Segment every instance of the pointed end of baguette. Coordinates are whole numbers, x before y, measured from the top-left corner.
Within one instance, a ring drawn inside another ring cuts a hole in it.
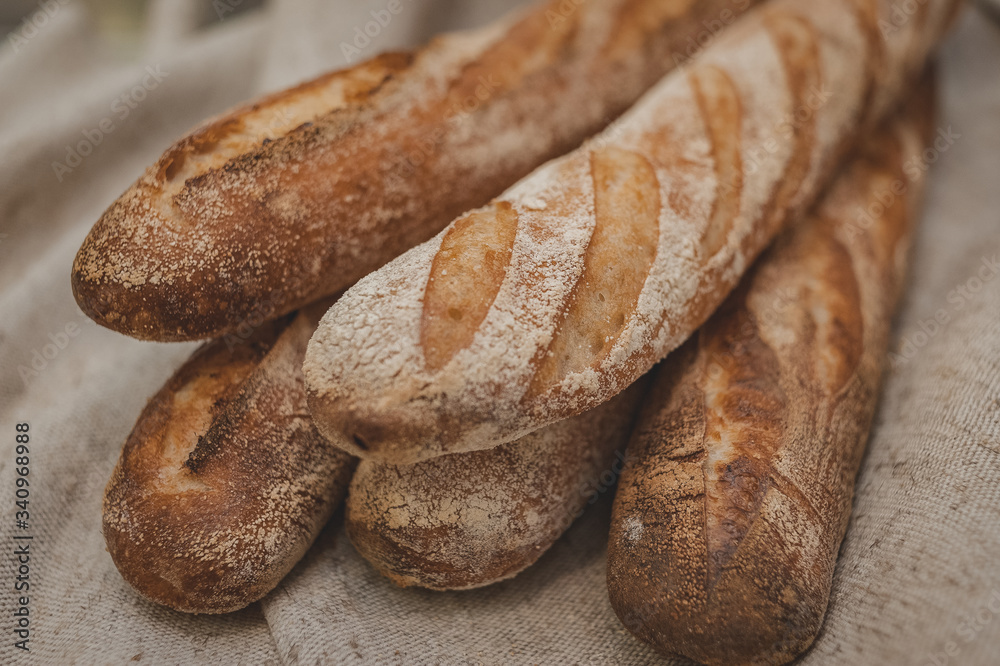
[[[665,653],[682,656],[708,666],[738,663],[756,665],[787,663],[810,647],[821,627],[826,606],[796,581],[771,577],[765,570],[769,564],[750,565],[747,572],[732,572],[716,591],[692,593],[701,583],[678,575],[663,575],[660,566],[683,567],[683,561],[672,565],[663,561],[664,555],[641,545],[664,540],[663,531],[671,526],[634,523],[630,527],[648,532],[642,539],[632,539],[634,547],[622,544],[631,541],[623,534],[612,531],[611,540],[620,542],[606,572],[611,604],[623,625],[634,635]],[[648,530],[659,531],[661,536],[649,537]]]
[[[73,295],[82,311],[101,326],[143,340],[170,341],[196,340],[210,337],[213,331],[188,331],[177,314],[194,306],[189,300],[185,306],[178,297],[178,290],[166,261],[170,257],[160,249],[170,246],[170,238],[161,215],[148,191],[148,177],[137,182],[107,209],[85,238],[73,262],[71,280]]]
[[[269,282],[259,279],[261,261],[257,255],[223,244],[201,229],[208,224],[201,219],[168,219],[170,214],[152,189],[155,178],[152,168],[107,209],[85,238],[74,260],[71,275],[72,292],[81,310],[99,325],[137,339],[164,342],[204,340],[231,334],[245,340],[263,322],[286,314],[312,298],[292,295],[287,275]]]

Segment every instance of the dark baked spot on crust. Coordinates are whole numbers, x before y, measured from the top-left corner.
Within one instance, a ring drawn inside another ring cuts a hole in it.
[[[879,357],[883,354],[900,275],[897,249],[906,237],[907,208],[904,204],[852,239],[848,232],[857,222],[858,206],[874,201],[887,183],[904,182],[898,144],[886,148],[881,139],[902,130],[907,134],[928,118],[928,97],[920,93],[879,140],[864,144],[862,159],[856,159],[828,191],[817,211],[794,233],[783,235],[755,271],[743,279],[754,291],[748,302],[735,293],[697,334],[697,354],[689,342],[667,358],[634,437],[616,499],[609,542],[608,585],[612,606],[630,631],[659,648],[706,664],[787,663],[807,648],[818,633],[828,603],[836,557],[850,513],[851,496],[879,381]],[[716,547],[705,547],[713,518],[717,523]],[[712,437],[713,421],[726,427],[725,437]],[[707,500],[715,493],[715,511]],[[785,305],[768,310],[778,300]]]
[[[368,449],[367,443],[365,441],[360,435],[355,434],[351,437],[357,447],[363,451],[367,451]]]
[[[262,325],[251,339],[229,347],[223,339],[201,347],[148,404],[127,442],[104,495],[103,532],[112,558],[125,579],[144,596],[178,610],[211,613],[228,612],[243,607],[272,589],[304,552],[343,495],[356,461],[324,440],[308,417],[303,380],[298,376],[308,338],[319,316],[314,312],[289,322],[287,318]]]

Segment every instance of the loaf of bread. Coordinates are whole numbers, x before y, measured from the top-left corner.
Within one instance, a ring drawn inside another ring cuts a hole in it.
[[[538,169],[487,206],[460,217],[440,234],[358,282],[324,317],[310,344],[305,363],[311,410],[321,431],[354,455],[402,465],[448,453],[489,448],[602,403],[645,373],[707,318],[785,222],[800,215],[816,197],[860,131],[878,119],[920,71],[958,4],[953,0],[925,0],[913,16],[892,30],[879,30],[892,8],[874,0],[774,0],[748,12],[684,69],[668,75],[607,130],[577,150]]]
[[[391,53],[267,97],[211,120],[173,145],[104,213],[82,245],[73,267],[73,290],[80,307],[99,324],[138,338],[165,341],[200,339],[228,334],[250,318],[280,316],[340,290],[417,243],[428,239],[464,210],[481,205],[542,162],[571,149],[623,111],[680,58],[709,21],[729,20],[756,0],[593,0],[585,3],[554,0],[476,32],[441,37],[416,53]]]
[[[916,217],[924,175],[916,166],[931,132],[932,91],[926,84],[900,117],[874,135],[803,223],[783,234],[713,317],[661,366],[632,438],[614,505],[608,555],[608,590],[615,612],[630,631],[661,650],[706,664],[778,664],[788,662],[812,644],[826,611],[837,554],[849,519],[855,479],[877,400],[893,312],[900,291],[910,232]]]
[[[128,439],[105,493],[103,529],[109,552],[123,577],[143,596],[178,610],[197,613],[222,613],[242,608],[272,590],[305,552],[344,495],[356,460],[329,444],[314,427],[308,413],[301,365],[308,339],[325,307],[322,303],[296,315],[262,325],[252,335],[213,342],[202,347],[148,403]]]
[[[376,569],[400,586],[418,586],[437,590],[474,588],[510,578],[535,562],[600,494],[611,489],[621,470],[624,449],[647,382],[640,381],[613,399],[588,412],[541,429],[511,443],[493,449],[445,456],[408,466],[396,466],[373,461],[361,461],[351,482],[346,511],[346,529],[354,546]]]

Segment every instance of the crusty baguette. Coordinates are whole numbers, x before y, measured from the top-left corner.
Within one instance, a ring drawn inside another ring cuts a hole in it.
[[[957,7],[955,0],[925,0],[913,16],[892,30],[880,30],[892,7],[876,0],[774,0],[748,12],[685,69],[669,74],[603,134],[525,178],[490,205],[459,218],[442,233],[358,282],[325,316],[310,343],[305,365],[312,414],[322,432],[354,455],[402,464],[448,453],[494,447],[547,424],[591,408],[619,392],[690,335],[722,301],[746,269],[788,219],[795,219],[816,197],[862,128],[874,123],[917,75]]]
[[[346,506],[346,529],[357,550],[379,571],[400,586],[418,586],[438,590],[475,588],[510,578],[535,562],[599,494],[611,488],[620,471],[624,448],[647,383],[640,381],[618,396],[595,409],[534,432],[514,442],[490,450],[451,455],[402,467],[371,461],[361,461],[352,480]]]
[[[341,289],[444,227],[457,213],[482,204],[542,162],[574,147],[619,114],[675,63],[687,44],[723,16],[730,20],[755,0],[592,0],[585,2],[552,1],[476,32],[440,37],[418,52],[388,54],[273,95],[216,118],[174,144],[99,220],[75,257],[72,289],[81,308],[100,324],[135,337],[164,341],[199,339],[224,335],[252,316],[279,316]]]
[[[345,493],[356,460],[332,446],[317,432],[308,415],[301,366],[307,341],[324,309],[322,305],[262,326],[246,340],[220,340],[203,346],[149,402],[129,437],[105,493],[103,529],[109,552],[123,577],[145,597],[178,610],[199,613],[222,613],[242,608],[270,591],[303,555]]]
[[[855,480],[876,403],[892,317],[904,273],[905,258],[924,180],[922,171],[903,166],[918,160],[930,133],[933,98],[928,84],[910,104],[908,113],[877,133],[801,226],[785,232],[714,316],[657,371],[656,380],[633,436],[614,505],[609,545],[608,584],[611,603],[628,630],[660,649],[708,664],[775,664],[790,661],[813,642],[825,614],[838,550],[848,522]]]

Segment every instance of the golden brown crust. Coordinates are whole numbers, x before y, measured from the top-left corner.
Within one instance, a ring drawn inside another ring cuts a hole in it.
[[[457,351],[466,347],[485,316],[503,280],[510,257],[518,218],[509,205],[501,205],[470,213],[451,226],[432,265],[424,297],[424,316],[421,331],[421,341],[428,364],[433,367],[443,367]]]
[[[596,359],[603,359],[615,345],[625,322],[634,315],[639,297],[656,254],[658,234],[658,219],[661,203],[654,169],[646,158],[634,152],[607,146],[590,154],[590,167],[594,188],[594,226],[583,260],[582,275],[568,299],[565,315],[547,349],[543,351],[527,394],[528,397],[573,373],[581,372]]]
[[[813,642],[825,614],[836,557],[849,517],[854,481],[875,406],[892,315],[902,280],[905,251],[923,181],[907,181],[904,164],[919,153],[927,139],[932,98],[928,84],[902,114],[865,144],[864,152],[840,175],[817,208],[799,227],[783,234],[715,315],[660,368],[632,439],[614,507],[609,545],[608,582],[611,603],[628,630],[662,650],[708,664],[774,664],[788,662]],[[860,226],[858,213],[893,190],[893,202],[867,226]]]
[[[239,609],[268,593],[303,555],[344,494],[356,461],[332,446],[315,429],[308,414],[300,368],[305,346],[323,308],[315,308],[263,325],[249,339],[211,342],[198,350],[148,403],[127,441],[105,493],[103,529],[109,552],[123,577],[145,597],[183,612],[220,613]]]
[[[740,127],[741,105],[738,90],[729,75],[719,67],[708,66],[690,73],[691,88],[697,102],[700,114],[704,118],[712,147],[712,154],[717,191],[710,220],[700,240],[699,254],[707,259],[714,255],[724,246],[733,223],[740,211],[740,195],[743,183],[743,167],[740,149],[742,141]]]
[[[621,468],[624,446],[647,383],[642,380],[621,395],[594,410],[537,431],[517,441],[490,450],[447,456],[405,467],[362,461],[351,483],[346,512],[346,529],[355,547],[376,569],[400,586],[418,586],[438,590],[475,588],[510,578],[535,562],[599,494],[609,490]]]
[[[420,300],[448,230],[359,281],[326,315],[311,342],[304,367],[310,391],[310,406],[320,430],[359,456],[402,465],[445,454],[491,448],[599,404],[622,390],[685,340],[714,311],[780,229],[795,220],[818,198],[848,149],[920,72],[943,30],[942,20],[908,21],[884,37],[884,67],[869,66],[871,26],[860,27],[859,17],[880,21],[891,8],[880,2],[878,12],[859,13],[851,0],[774,0],[756,9],[720,35],[685,71],[669,74],[605,132],[519,181],[485,210],[509,206],[518,225],[502,282],[488,288],[467,279],[461,299],[491,303],[473,331],[462,329],[463,345],[443,362],[426,354],[438,344],[420,331],[448,331],[448,303],[436,299],[433,313]],[[617,205],[600,173],[627,173]],[[610,266],[617,272],[615,302],[601,301]],[[927,0],[929,16],[941,15],[954,0]]]
[[[138,338],[165,341],[199,339],[226,334],[252,316],[279,316],[341,289],[441,229],[458,214],[484,202],[537,165],[573,147],[619,114],[674,64],[669,54],[735,0],[708,0],[687,11],[691,0],[607,0],[576,5],[553,0],[519,17],[475,33],[446,36],[413,54],[386,54],[348,70],[336,72],[223,115],[178,141],[102,216],[81,247],[73,266],[73,292],[81,308],[99,324]],[[632,15],[637,6],[658,7],[655,12]],[[740,0],[733,11],[750,3]]]

